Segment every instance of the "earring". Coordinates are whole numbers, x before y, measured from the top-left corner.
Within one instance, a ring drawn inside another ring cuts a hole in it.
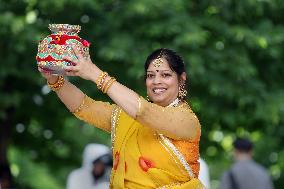
[[[185,88],[185,82],[183,83],[179,86],[178,97],[179,99],[184,100],[186,98],[187,94],[187,90]]]

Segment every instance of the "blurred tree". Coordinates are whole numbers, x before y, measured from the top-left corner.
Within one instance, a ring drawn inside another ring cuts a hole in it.
[[[264,1],[206,0],[197,1],[165,0],[161,1],[141,0],[124,1],[114,0],[80,0],[51,0],[47,1],[27,0],[1,0],[0,5],[0,51],[1,55],[0,74],[0,154],[0,165],[9,165],[18,188],[64,188],[66,176],[71,169],[80,165],[83,146],[90,142],[98,142],[109,144],[109,135],[86,125],[73,117],[48,89],[36,68],[35,58],[38,41],[49,34],[48,23],[65,23],[82,25],[80,36],[92,42],[91,51],[93,59],[100,67],[116,77],[120,81],[140,94],[145,95],[143,80],[143,64],[148,54],[156,48],[167,47],[175,50],[184,57],[187,66],[190,94],[189,101],[202,123],[201,153],[211,168],[212,188],[218,188],[218,180],[221,173],[230,164],[230,143],[235,136],[249,136],[256,144],[256,159],[270,169],[277,189],[283,185],[283,166],[284,152],[282,148],[284,128],[284,83],[282,78],[284,73],[283,57],[284,45],[284,2],[279,0]],[[104,96],[89,82],[71,78],[72,81],[89,95],[100,100],[110,100]],[[33,180],[40,181],[45,184],[40,185]]]

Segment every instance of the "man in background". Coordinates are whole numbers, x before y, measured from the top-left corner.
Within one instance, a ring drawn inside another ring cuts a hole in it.
[[[273,185],[269,176],[265,168],[254,161],[252,157],[253,144],[250,140],[242,138],[237,138],[233,144],[234,148],[234,156],[235,162],[228,171],[223,174],[221,181],[221,189],[273,189]]]

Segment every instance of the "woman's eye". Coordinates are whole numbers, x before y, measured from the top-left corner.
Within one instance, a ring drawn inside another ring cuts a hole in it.
[[[164,73],[163,75],[162,73],[162,77],[170,77],[172,75],[168,73]]]
[[[147,78],[153,78],[155,76],[152,74],[147,74]]]

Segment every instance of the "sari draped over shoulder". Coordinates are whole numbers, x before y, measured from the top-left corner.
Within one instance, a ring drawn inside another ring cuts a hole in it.
[[[113,159],[113,167],[110,179],[110,189],[165,189],[169,188],[174,189],[200,189],[204,187],[198,179],[199,165],[199,152],[200,124],[195,128],[197,129],[196,136],[192,139],[186,140],[178,138],[156,130],[141,124],[143,118],[138,117],[134,119],[127,114],[118,106],[108,104],[110,110],[112,110],[109,128],[103,121],[103,126],[98,126],[103,129],[111,132]],[[74,114],[79,118],[92,124],[92,121],[86,119],[86,114],[81,111],[87,111],[83,109]],[[172,123],[179,124],[178,118]],[[88,110],[93,104],[88,104]],[[193,114],[188,105],[187,106],[188,110]],[[140,113],[145,115],[145,112]],[[94,123],[99,125],[101,123]],[[143,102],[144,104],[149,102]]]

